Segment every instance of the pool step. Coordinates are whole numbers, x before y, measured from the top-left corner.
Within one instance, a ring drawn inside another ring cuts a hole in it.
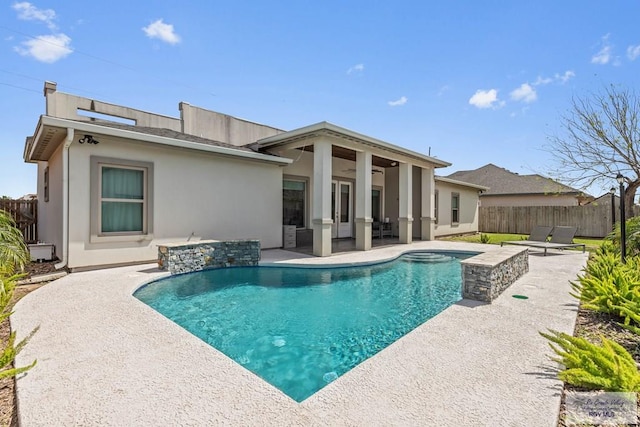
[[[435,263],[439,263],[450,262],[452,259],[452,257],[443,254],[423,252],[416,252],[414,253],[408,253],[403,255],[402,258],[405,261],[412,262]]]

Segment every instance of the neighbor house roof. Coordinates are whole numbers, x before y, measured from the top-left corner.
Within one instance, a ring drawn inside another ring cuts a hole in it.
[[[475,170],[459,171],[447,176],[448,178],[484,186],[489,188],[482,196],[507,195],[561,194],[570,195],[581,195],[585,194],[581,191],[537,174],[525,175],[518,174],[492,164],[488,164]]]

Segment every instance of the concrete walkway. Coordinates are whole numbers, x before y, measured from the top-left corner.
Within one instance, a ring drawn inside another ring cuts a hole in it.
[[[574,279],[586,262],[587,254],[569,251],[547,255],[530,254],[530,271],[490,305],[462,300],[299,404],[132,296],[139,285],[164,275],[152,265],[126,267],[70,274],[29,294],[16,305],[11,321],[20,338],[37,326],[41,327],[16,360],[19,367],[37,358],[39,364],[16,382],[21,426],[176,425],[189,426],[228,425],[325,425],[556,426],[562,385],[551,371],[555,364],[548,359],[550,348],[538,332],[549,328],[572,333],[578,304],[569,294],[569,281]],[[407,249],[495,250],[500,247],[436,241],[337,255],[321,259],[279,250],[263,251],[263,261],[321,263],[345,263],[392,257]],[[530,297],[525,300],[511,297],[518,293]]]

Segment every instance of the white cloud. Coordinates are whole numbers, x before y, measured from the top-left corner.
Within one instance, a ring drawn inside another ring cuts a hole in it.
[[[608,64],[613,58],[613,46],[609,42],[609,34],[602,37],[602,47],[591,59],[591,63],[602,65]]]
[[[627,55],[628,59],[632,61],[639,57],[640,57],[640,45],[635,45],[637,46],[630,45],[627,49]]]
[[[515,101],[521,101],[527,103],[534,102],[537,98],[537,94],[535,90],[527,83],[523,83],[520,87],[512,91],[510,94],[511,99]]]
[[[488,90],[477,90],[475,94],[469,99],[468,103],[475,106],[475,107],[483,109],[488,108],[495,108],[504,105],[504,103],[498,100],[497,93],[499,92],[495,89]]]
[[[572,78],[575,77],[575,73],[571,70],[567,70],[563,75],[557,74],[556,73],[554,77],[556,81],[560,81],[563,85],[564,84]]]
[[[364,70],[364,64],[360,63],[361,64],[357,64],[351,67],[347,70],[347,74],[358,73],[362,73]]]
[[[143,30],[149,38],[156,38],[170,44],[176,44],[180,42],[180,37],[175,33],[174,28],[172,24],[165,24],[162,19],[159,19],[147,26],[142,28]]]
[[[553,78],[547,77],[538,76],[535,82],[531,84],[534,86],[544,85],[549,84],[553,82]]]
[[[71,38],[66,35],[62,34],[48,35],[40,36],[23,42],[21,46],[15,46],[15,51],[24,56],[30,56],[41,62],[52,63],[57,61],[67,56],[74,51],[70,48]]]
[[[18,12],[18,18],[24,20],[33,20],[40,21],[44,23],[52,30],[56,30],[56,26],[54,22],[53,22],[56,17],[56,12],[51,9],[39,9],[35,6],[28,2],[18,2],[11,7]]]
[[[530,86],[537,86],[546,85],[552,83],[559,83],[564,84],[570,80],[571,78],[575,77],[575,73],[571,70],[566,70],[563,74],[555,73],[553,77],[548,77],[538,76],[536,80]]]
[[[409,99],[405,96],[401,96],[400,98],[394,101],[390,101],[389,100],[388,105],[393,107],[397,106],[401,106],[406,104],[408,100]]]

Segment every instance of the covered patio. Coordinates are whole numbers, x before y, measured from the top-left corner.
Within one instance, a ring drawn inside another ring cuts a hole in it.
[[[407,244],[412,242],[415,235],[422,240],[434,240],[434,195],[435,191],[434,168],[450,166],[449,163],[366,136],[326,122],[313,125],[259,140],[257,144],[260,151],[292,159],[293,163],[283,168],[284,180],[298,185],[305,192],[300,202],[299,210],[303,211],[295,222],[297,229],[312,229],[312,254],[318,256],[328,256],[335,252],[333,243],[334,239],[355,237],[355,250],[368,251],[375,245],[373,237],[374,224],[388,218],[393,225],[392,236],[397,236],[396,243]],[[380,199],[376,207],[372,202],[372,191],[378,191]]]

